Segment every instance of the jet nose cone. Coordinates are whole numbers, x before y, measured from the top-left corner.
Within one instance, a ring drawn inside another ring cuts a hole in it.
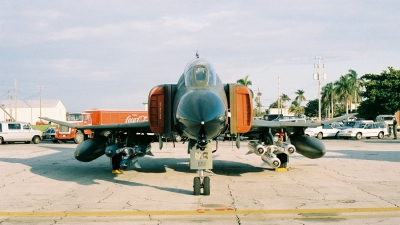
[[[220,134],[225,127],[226,115],[226,107],[220,96],[214,92],[209,90],[195,90],[185,94],[181,99],[180,103],[178,104],[176,116],[179,128],[190,138],[195,139],[201,134],[206,135],[207,138],[211,139]]]

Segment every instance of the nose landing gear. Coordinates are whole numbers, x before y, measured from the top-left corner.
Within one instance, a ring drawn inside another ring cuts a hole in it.
[[[210,178],[207,176],[204,177],[204,171],[205,170],[201,169],[199,171],[199,176],[194,178],[194,186],[193,184],[194,190],[194,195],[200,195],[201,193],[201,188],[203,188],[203,195],[210,195]]]
[[[204,172],[211,169],[213,164],[212,156],[211,141],[206,145],[205,145],[203,149],[197,145],[197,141],[189,139],[189,143],[188,148],[190,155],[190,169],[198,170],[198,176],[194,177],[193,186],[194,195],[198,195],[202,194],[207,196],[210,195],[210,179],[208,176],[204,176]],[[201,189],[203,190],[201,194]]]

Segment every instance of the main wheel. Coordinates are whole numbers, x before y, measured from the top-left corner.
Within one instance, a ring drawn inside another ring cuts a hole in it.
[[[322,140],[323,136],[323,134],[324,133],[320,132],[317,134],[317,138],[320,140]]]
[[[195,177],[194,180],[194,186],[193,184],[194,190],[194,195],[200,195],[200,188],[201,184],[200,181],[200,177]]]
[[[357,140],[360,140],[362,138],[362,134],[361,133],[357,133],[355,137],[356,137]]]
[[[79,144],[84,141],[84,135],[81,131],[77,131],[74,138],[74,142],[77,144]]]
[[[381,131],[378,135],[379,140],[380,139],[383,139],[384,137],[383,131],[382,133]]]
[[[210,178],[206,176],[205,178],[204,176],[203,183],[203,194],[206,195],[210,195]]]
[[[289,156],[288,155],[284,153],[281,153],[276,155],[278,159],[279,159],[281,163],[279,167],[280,168],[287,168],[287,164],[289,160]]]

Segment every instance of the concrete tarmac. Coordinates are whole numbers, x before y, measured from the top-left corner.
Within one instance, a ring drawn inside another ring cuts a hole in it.
[[[37,145],[17,143],[0,145],[0,224],[104,224],[108,223],[121,224],[330,224],[400,224],[400,142],[387,137],[385,139],[341,140],[332,139],[322,140],[327,148],[327,154],[321,159],[308,159],[296,153],[290,157],[288,172],[276,172],[264,164],[257,155],[246,155],[247,149],[245,140],[237,150],[233,142],[218,142],[219,146],[218,151],[213,155],[214,163],[213,173],[206,173],[211,179],[211,196],[193,196],[193,179],[198,173],[189,169],[188,164],[187,144],[177,143],[164,143],[164,149],[159,150],[156,142],[152,147],[153,157],[147,156],[139,159],[141,168],[133,168],[119,175],[111,174],[110,160],[105,156],[88,163],[76,161],[73,155],[76,144],[54,144],[49,141],[44,141]]]

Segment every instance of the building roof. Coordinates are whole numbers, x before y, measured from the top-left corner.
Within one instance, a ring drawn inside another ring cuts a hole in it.
[[[61,102],[61,104],[63,104],[61,100],[57,99],[58,100],[41,100],[41,102],[40,104],[40,100],[16,100],[18,101],[12,100],[0,100],[0,104],[5,108],[16,108],[14,107],[21,108],[55,108],[58,103]]]

